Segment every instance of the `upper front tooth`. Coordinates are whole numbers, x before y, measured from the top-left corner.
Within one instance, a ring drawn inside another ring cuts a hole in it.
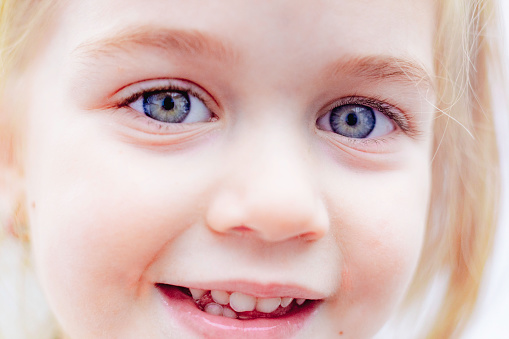
[[[281,298],[277,297],[278,298],[259,298],[257,299],[256,308],[257,311],[265,313],[270,313],[274,311],[280,306],[281,302]]]
[[[256,302],[256,298],[255,297],[238,292],[235,292],[230,295],[230,304],[231,308],[237,312],[241,312],[252,311],[255,309]]]
[[[285,297],[281,299],[281,306],[283,307],[287,307],[293,300],[293,298],[289,297]]]
[[[214,301],[219,304],[224,305],[225,305],[229,304],[230,300],[230,296],[228,292],[224,291],[212,290],[211,293],[211,295]]]
[[[198,300],[207,292],[205,290],[197,289],[189,288],[191,289],[189,289],[192,295],[193,299]]]
[[[307,300],[303,298],[298,298],[300,299],[296,299],[296,303],[299,305],[301,305]]]

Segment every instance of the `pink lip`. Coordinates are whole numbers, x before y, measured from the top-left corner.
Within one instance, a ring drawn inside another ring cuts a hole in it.
[[[188,329],[203,338],[210,339],[217,338],[232,339],[236,338],[251,339],[290,338],[305,326],[306,322],[316,313],[319,302],[313,302],[283,316],[275,318],[256,319],[246,320],[232,319],[225,317],[211,315],[200,310],[191,298],[181,291],[175,288],[168,287],[168,285],[156,285],[162,295],[164,303],[172,318],[176,319]],[[292,290],[296,289],[291,287],[286,288],[281,286],[265,287],[252,285],[250,289],[257,292],[250,295],[267,296],[284,296],[289,294],[276,292]],[[308,295],[307,292],[300,291],[296,297]],[[243,291],[247,290],[247,284],[241,284],[244,286]]]

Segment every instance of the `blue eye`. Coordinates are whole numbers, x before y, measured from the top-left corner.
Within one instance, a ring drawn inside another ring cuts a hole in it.
[[[348,103],[336,107],[332,109],[326,114],[317,119],[317,124],[318,128],[335,133],[348,138],[358,139],[377,138],[389,134],[395,129],[395,125],[392,119],[382,113],[377,109],[366,105],[354,103]]]
[[[361,105],[343,105],[333,109],[330,113],[330,126],[335,133],[351,138],[366,138],[374,129],[376,122],[376,118],[372,108]]]
[[[171,123],[175,124],[182,123],[190,123],[211,121],[213,114],[207,107],[202,100],[198,98],[188,91],[175,89],[162,89],[160,90],[143,92],[134,100],[128,101],[128,105],[133,109],[143,114],[152,119],[165,123]]]
[[[184,92],[170,91],[165,91],[143,95],[143,110],[146,115],[158,121],[169,123],[181,123],[186,118],[190,111],[190,102],[188,94]]]

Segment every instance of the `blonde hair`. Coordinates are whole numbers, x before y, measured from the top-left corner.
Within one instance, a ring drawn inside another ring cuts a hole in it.
[[[495,31],[495,2],[486,0],[467,1],[463,0],[439,1],[438,24],[435,47],[435,71],[439,96],[437,106],[438,114],[434,127],[434,146],[435,152],[432,165],[433,180],[427,232],[421,262],[410,293],[411,297],[424,288],[436,274],[446,272],[449,276],[447,290],[428,338],[449,338],[458,337],[474,309],[485,265],[490,254],[497,221],[500,177],[498,170],[498,156],[494,126],[489,77],[489,66],[495,68],[498,63],[496,44],[489,38]]]
[[[434,127],[434,154],[432,162],[433,182],[427,232],[420,264],[409,292],[408,305],[418,302],[436,275],[445,273],[448,278],[447,291],[429,330],[426,338],[450,338],[459,336],[474,310],[485,265],[489,256],[497,220],[498,192],[499,183],[498,160],[492,108],[489,75],[490,66],[498,62],[495,43],[489,39],[488,33],[494,32],[494,0],[445,0],[436,2],[438,23],[435,47],[435,69],[438,98],[437,105],[437,116]],[[14,72],[21,73],[33,54],[37,39],[41,32],[41,25],[56,1],[52,0],[0,0],[0,106],[3,85],[15,78]],[[0,152],[0,168],[7,162],[16,162],[15,133],[7,134],[2,133]],[[0,127],[4,133],[6,117],[0,113]]]

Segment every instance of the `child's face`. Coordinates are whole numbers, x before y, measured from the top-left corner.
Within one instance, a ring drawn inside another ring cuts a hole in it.
[[[20,94],[28,103],[26,178],[27,199],[37,271],[52,307],[65,330],[73,338],[281,338],[293,335],[297,338],[359,338],[372,336],[397,306],[411,281],[420,253],[426,221],[430,181],[430,152],[433,109],[433,1],[412,0],[260,1],[93,0],[70,1],[29,70],[30,83]],[[231,308],[209,304],[209,290],[243,293],[260,299],[233,294]],[[207,291],[198,304],[208,311],[254,319],[236,319],[204,313],[186,293],[190,287]],[[296,301],[278,306],[280,296],[318,300],[298,305]],[[257,303],[260,311],[243,313]]]

